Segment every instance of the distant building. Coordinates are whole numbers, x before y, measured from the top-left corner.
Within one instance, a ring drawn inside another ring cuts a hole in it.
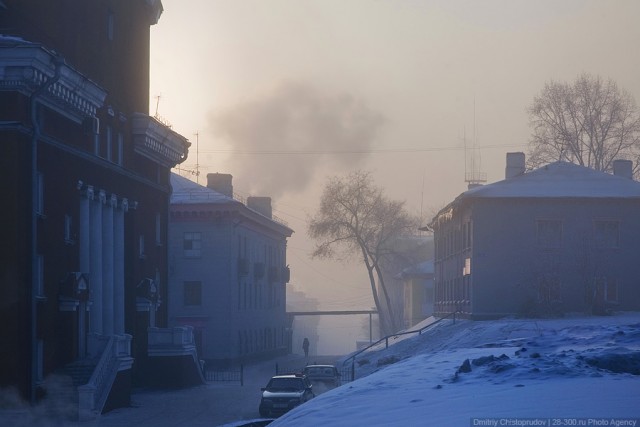
[[[246,204],[233,198],[232,176],[227,174],[209,174],[207,188],[175,174],[171,175],[173,190],[170,209],[169,238],[170,271],[169,278],[169,314],[172,325],[194,327],[199,356],[209,362],[229,360],[244,360],[285,353],[290,349],[291,331],[287,328],[285,284],[289,281],[290,272],[286,262],[286,244],[293,231],[272,215],[271,199],[267,197],[249,197]]]
[[[169,170],[187,157],[189,141],[148,115],[149,89],[149,26],[156,23],[163,9],[160,0],[131,0],[77,1],[3,0],[0,4],[0,67],[0,138],[4,152],[0,158],[0,177],[4,207],[0,212],[3,229],[0,244],[0,322],[2,329],[0,352],[0,387],[12,387],[33,403],[47,393],[48,379],[56,375],[70,378],[77,387],[70,392],[79,418],[89,418],[110,408],[129,404],[131,385],[147,354],[147,331],[150,326],[167,326],[167,265],[166,234],[170,189]]]
[[[403,283],[404,299],[404,328],[410,328],[428,317],[433,315],[434,309],[434,261],[432,259],[404,269],[397,277]]]
[[[477,187],[463,193],[436,215],[430,225],[435,234],[435,313],[441,316],[459,310],[472,318],[489,318],[510,315],[538,315],[578,312],[604,313],[608,310],[640,310],[640,288],[637,281],[640,276],[640,183],[632,180],[632,162],[620,160],[615,162],[613,175],[565,162],[556,162],[526,173],[524,153],[511,153],[507,156],[506,179],[489,185]]]

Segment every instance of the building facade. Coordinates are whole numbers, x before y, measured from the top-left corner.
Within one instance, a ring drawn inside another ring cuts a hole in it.
[[[33,402],[47,393],[47,379],[54,374],[71,376],[77,388],[80,418],[89,417],[111,407],[128,404],[135,360],[147,355],[147,328],[167,325],[167,231],[171,168],[187,157],[189,141],[148,115],[149,95],[149,26],[156,23],[162,11],[162,2],[153,0],[84,2],[79,0],[60,3],[31,0],[4,0],[0,5],[0,26],[6,35],[0,36],[0,137],[5,152],[0,158],[0,172],[5,207],[0,215],[4,227],[0,244],[0,320],[2,331],[0,386],[17,388],[22,396]]]
[[[509,315],[555,315],[570,312],[605,313],[610,310],[636,310],[640,308],[640,264],[637,260],[640,249],[640,184],[632,179],[632,164],[628,161],[615,161],[613,175],[565,162],[557,162],[526,173],[524,153],[509,153],[507,157],[506,180],[474,188],[462,194],[438,213],[430,224],[435,240],[435,313],[441,316],[458,310],[473,318],[492,318]]]
[[[169,279],[169,315],[172,326],[193,326],[200,357],[209,362],[250,359],[285,353],[290,346],[291,332],[287,325],[285,284],[289,281],[290,272],[286,262],[286,242],[293,232],[285,224],[273,217],[270,197],[248,197],[246,205],[233,197],[232,176],[227,174],[209,174],[207,187],[201,186],[185,178],[172,174],[173,191],[170,210],[169,235],[170,272]]]

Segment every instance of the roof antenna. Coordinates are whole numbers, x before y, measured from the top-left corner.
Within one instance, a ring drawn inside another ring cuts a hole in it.
[[[474,140],[469,157],[467,155],[466,132],[466,127],[464,133],[465,170],[465,181],[467,184],[469,190],[481,185],[487,181],[487,174],[480,171],[480,158],[476,163],[476,156],[479,156],[479,150],[476,145],[477,141],[476,128],[476,115],[475,98],[474,96],[473,107]]]

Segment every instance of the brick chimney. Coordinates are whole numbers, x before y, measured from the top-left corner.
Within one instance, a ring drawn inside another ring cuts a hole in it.
[[[268,218],[272,219],[272,214],[271,197],[263,197],[249,196],[247,199],[247,207],[259,213]]]
[[[507,153],[506,157],[506,161],[505,178],[508,179],[521,175],[525,173],[525,154],[522,152],[515,152],[511,153]]]
[[[210,173],[207,176],[207,188],[211,189],[217,192],[232,198],[233,197],[232,174]]]
[[[615,176],[619,176],[624,178],[633,179],[633,163],[631,160],[627,160],[617,159],[619,160],[614,160],[613,165],[613,173]]]

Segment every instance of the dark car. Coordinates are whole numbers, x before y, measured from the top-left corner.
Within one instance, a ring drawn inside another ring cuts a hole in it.
[[[303,375],[296,374],[294,375],[280,375],[272,377],[266,387],[262,388],[262,396],[259,408],[260,416],[265,417],[281,415],[287,412],[297,406],[315,397],[312,389],[312,385],[308,378]]]
[[[312,383],[312,384],[321,386],[327,389],[333,388],[341,385],[341,375],[334,365],[308,365],[304,368],[303,373]]]

